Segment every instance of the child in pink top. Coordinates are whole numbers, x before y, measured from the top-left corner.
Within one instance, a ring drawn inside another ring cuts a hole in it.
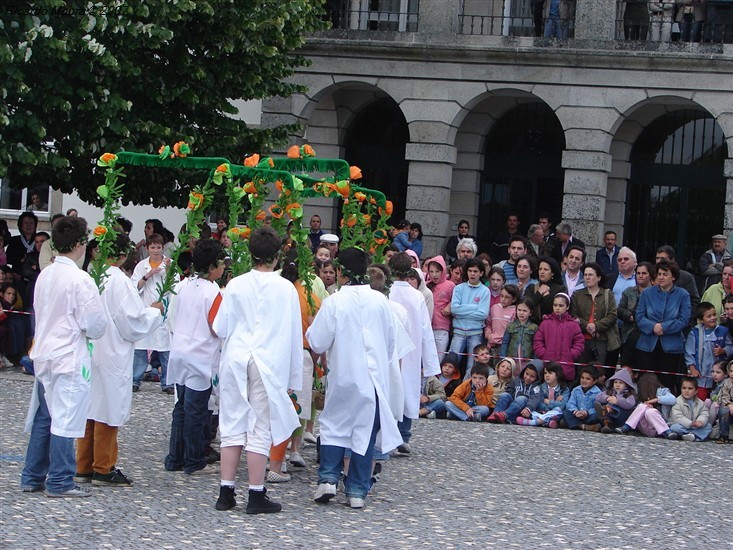
[[[509,323],[515,319],[516,315],[516,303],[519,299],[521,294],[517,286],[513,285],[505,285],[501,290],[499,303],[491,307],[484,332],[489,347],[492,355],[497,355],[500,349],[505,330]]]
[[[440,359],[442,355],[448,349],[451,324],[451,301],[455,284],[449,278],[445,262],[442,256],[436,256],[427,261],[428,275],[427,287],[433,292],[434,306],[431,322],[436,346]]]

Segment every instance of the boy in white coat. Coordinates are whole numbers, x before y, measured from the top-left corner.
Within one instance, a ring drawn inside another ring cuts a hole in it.
[[[318,485],[314,500],[320,503],[326,503],[335,496],[345,451],[351,449],[351,459],[345,484],[347,503],[353,508],[362,508],[369,488],[374,450],[388,452],[398,446],[402,441],[389,405],[386,390],[390,373],[390,360],[393,355],[395,344],[394,318],[386,298],[363,282],[369,265],[367,253],[354,248],[348,248],[339,252],[337,276],[341,289],[324,301],[313,323],[306,333],[306,337],[315,353],[328,353],[329,367],[325,406],[320,416],[321,456]]]
[[[230,281],[223,294],[221,305],[212,325],[214,332],[224,340],[220,368],[220,404],[219,423],[221,446],[221,485],[216,510],[228,510],[235,506],[235,479],[242,449],[246,447],[249,484],[249,497],[246,513],[251,514],[280,512],[281,505],[268,499],[264,485],[266,464],[272,443],[276,445],[287,439],[301,423],[289,397],[289,390],[300,390],[302,385],[302,334],[300,304],[294,285],[274,271],[282,240],[272,228],[264,227],[255,230],[249,239],[249,251],[255,263],[253,270]]]
[[[74,263],[85,254],[87,233],[86,220],[76,217],[65,217],[57,222],[52,231],[53,245],[59,254],[53,264],[42,271],[37,280],[34,299],[36,318],[35,344],[30,356],[34,363],[36,377],[25,429],[31,433],[20,485],[24,492],[46,491],[48,497],[88,497],[91,493],[77,486],[73,479],[76,468],[73,439],[83,437],[90,404],[91,354],[88,339],[100,338],[104,334],[107,324],[99,291],[89,275]]]
[[[118,456],[118,429],[129,419],[132,399],[132,371],[131,366],[135,341],[161,325],[163,306],[159,301],[146,308],[130,279],[120,269],[133,246],[126,234],[119,234],[114,245],[114,263],[107,268],[103,291],[101,295],[108,327],[102,338],[93,341],[91,387],[92,399],[84,436],[77,440],[77,473],[74,479],[79,483],[119,487],[129,487],[133,482],[115,467]]]

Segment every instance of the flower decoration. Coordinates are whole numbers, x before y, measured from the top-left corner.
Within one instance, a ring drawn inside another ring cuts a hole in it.
[[[255,218],[257,221],[263,221],[266,219],[266,215],[265,211],[261,210],[259,210],[256,215]]]
[[[108,232],[108,230],[105,226],[101,225],[97,225],[93,231],[94,238],[98,241],[100,241],[104,239]]]
[[[201,192],[192,191],[189,196],[189,201],[187,207],[188,209],[193,211],[198,210],[202,208],[204,204],[204,196]]]
[[[233,241],[240,239],[246,239],[250,237],[251,233],[251,229],[248,227],[241,227],[237,226],[228,230],[227,233]]]
[[[287,152],[287,158],[294,159],[298,159],[312,157],[316,157],[316,152],[310,145],[306,144],[301,147],[294,145],[289,148]]]
[[[245,193],[250,194],[257,196],[258,192],[257,188],[253,181],[250,181],[245,183],[245,184],[242,188]]]
[[[350,213],[345,216],[342,220],[342,225],[345,225],[344,224],[348,227],[353,227],[356,225],[357,219],[356,215],[352,213]]]
[[[159,156],[160,159],[173,158],[174,154],[171,150],[171,148],[167,145],[163,145],[159,148],[158,152]]]
[[[249,167],[255,167],[259,164],[260,160],[260,155],[256,153],[250,156],[249,156],[244,159],[244,166]]]
[[[370,225],[371,223],[371,219],[372,219],[370,214],[364,214],[362,217],[363,221],[365,225]]]
[[[350,166],[349,170],[350,174],[350,176],[349,176],[351,180],[357,180],[362,178],[362,173],[359,167],[355,166]]]
[[[383,215],[390,216],[391,216],[393,212],[393,203],[387,199],[384,209],[380,206],[378,210],[380,215],[385,216]]]
[[[118,158],[116,154],[110,153],[105,153],[97,160],[97,165],[101,167],[106,167],[113,168]]]
[[[274,162],[271,157],[266,157],[258,162],[256,165],[257,168],[266,169],[270,169],[274,168]]]
[[[283,184],[282,180],[278,179],[277,181],[276,179],[275,185],[276,189],[281,193],[283,192]]]
[[[270,214],[271,214],[273,218],[278,219],[282,218],[284,212],[282,208],[276,204],[271,205],[268,210]]]
[[[302,205],[296,202],[287,205],[285,209],[291,219],[296,219],[302,217],[303,213]]]
[[[306,144],[304,145],[303,145],[301,149],[301,153],[303,157],[315,157],[316,155],[315,151],[310,145]]]
[[[173,147],[173,151],[174,155],[181,158],[185,158],[191,151],[190,147],[187,143],[183,141],[178,141],[180,142],[175,143]]]
[[[334,189],[337,193],[341,195],[344,200],[348,200],[349,195],[350,191],[350,186],[348,181],[343,180],[338,182],[334,185]]]
[[[227,163],[223,163],[216,168],[212,177],[213,183],[220,186],[224,178],[229,179],[232,177],[231,166]]]
[[[385,229],[377,229],[373,234],[373,239],[375,243],[379,245],[386,244],[389,239],[389,235]]]
[[[359,202],[362,203],[367,198],[366,194],[365,194],[361,192],[357,192],[354,194],[354,198]]]
[[[294,145],[288,149],[287,154],[287,158],[293,159],[297,159],[300,158],[300,149],[298,146]]]

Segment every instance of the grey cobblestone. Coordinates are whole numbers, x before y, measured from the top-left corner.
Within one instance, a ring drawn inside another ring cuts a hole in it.
[[[120,468],[136,481],[130,489],[94,487],[90,499],[49,499],[40,494],[26,494],[19,491],[19,478],[28,435],[21,433],[31,389],[31,378],[6,369],[0,373],[0,548],[195,548],[329,547],[532,548],[730,548],[733,544],[732,494],[733,447],[548,429],[423,420],[413,423],[412,457],[391,459],[364,511],[353,511],[343,505],[343,495],[326,507],[311,501],[316,481],[315,446],[303,447],[307,468],[291,470],[294,481],[267,488],[285,509],[280,515],[245,516],[246,487],[244,465],[239,473],[238,506],[228,513],[214,510],[218,481],[214,476],[190,477],[165,471],[162,462],[167,450],[172,397],[161,393],[158,384],[144,383],[141,392],[134,394],[133,417],[120,432]]]

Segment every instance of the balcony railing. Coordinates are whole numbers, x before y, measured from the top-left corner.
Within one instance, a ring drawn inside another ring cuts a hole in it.
[[[375,31],[417,32],[418,28],[419,0],[327,0],[326,5],[327,16],[334,29],[365,30]]]
[[[459,34],[505,36],[528,36],[566,39],[574,37],[575,4],[573,0],[564,0],[559,3],[557,11],[550,13],[550,9],[545,7],[545,0],[462,0],[459,18]]]

